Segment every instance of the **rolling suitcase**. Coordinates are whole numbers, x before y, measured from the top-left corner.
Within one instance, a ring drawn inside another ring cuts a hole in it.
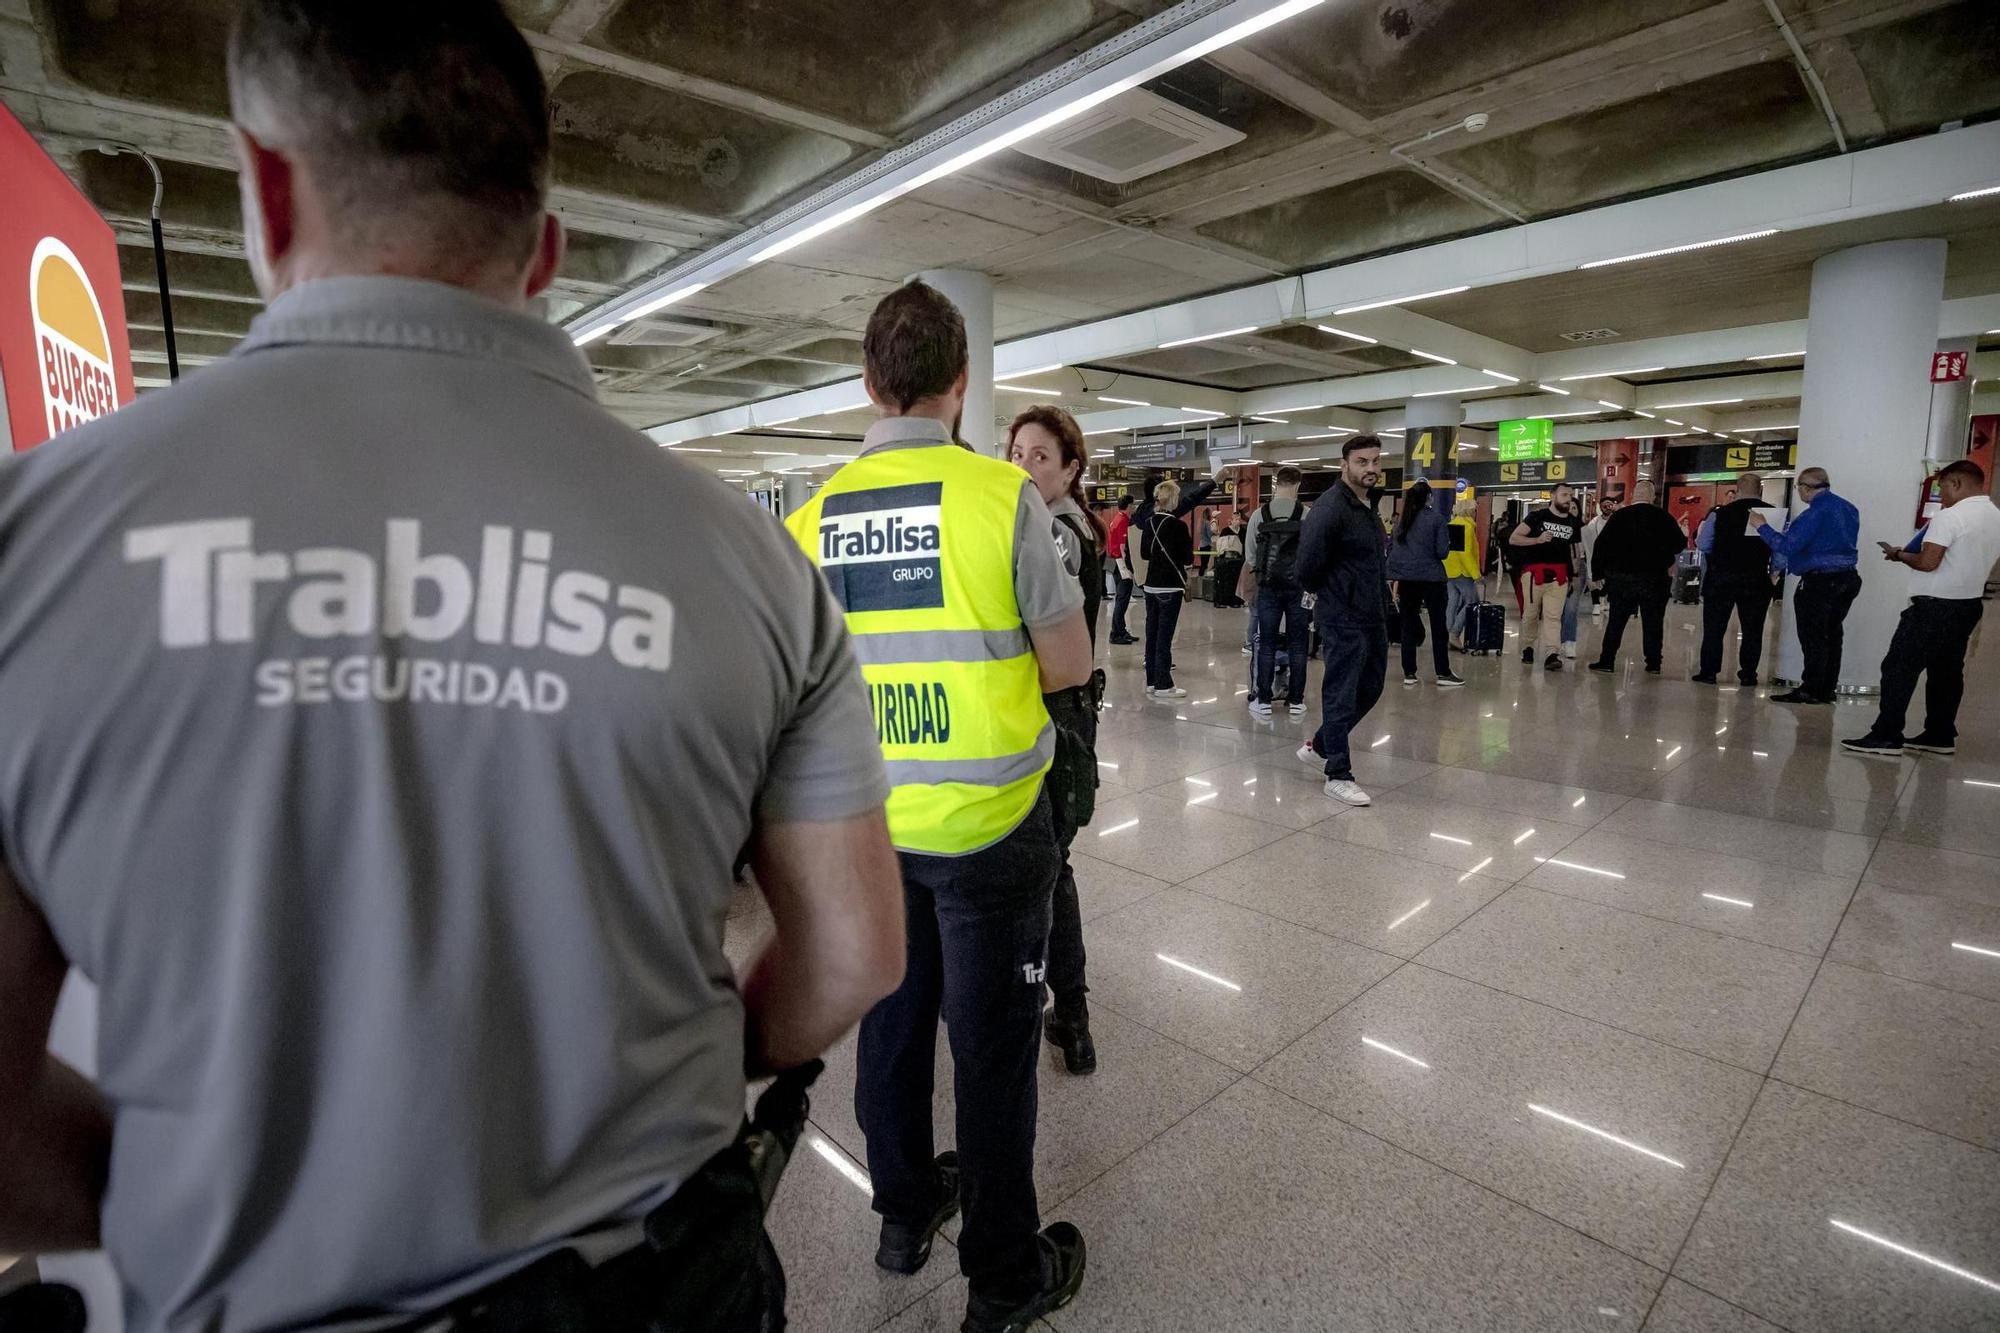
[[[1698,552],[1684,551],[1677,557],[1672,586],[1672,595],[1674,602],[1682,604],[1693,604],[1699,602],[1702,573],[1701,558]]]
[[[1500,603],[1482,602],[1469,609],[1469,631],[1466,637],[1466,651],[1473,655],[1498,654],[1504,645],[1505,631],[1505,609]]]

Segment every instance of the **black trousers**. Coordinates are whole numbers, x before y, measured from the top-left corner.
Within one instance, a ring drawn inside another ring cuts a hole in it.
[[[961,1267],[974,1293],[998,1300],[1025,1299],[1042,1281],[1033,1167],[1045,960],[1051,925],[1051,897],[1061,858],[1046,794],[1019,827],[992,847],[962,857],[900,855],[906,901],[907,970],[902,984],[863,1018],[859,1038],[855,1110],[865,1137],[876,1212],[889,1219],[921,1225],[937,1206],[932,1113],[936,1031],[940,1016],[946,1024],[955,1070],[956,1137],[962,1192]]]
[[[1641,619],[1642,646],[1646,667],[1656,669],[1662,665],[1664,637],[1664,614],[1670,595],[1671,581],[1669,576],[1647,577],[1632,575],[1610,575],[1605,580],[1610,609],[1597,661],[1607,665],[1614,664],[1628,623],[1636,612]]]
[[[1220,607],[1238,607],[1244,605],[1237,596],[1237,587],[1244,564],[1243,558],[1238,556],[1222,556],[1215,559],[1212,569],[1214,585],[1213,605]]]
[[[1804,574],[1800,578],[1793,605],[1803,661],[1799,690],[1806,695],[1831,700],[1837,688],[1843,651],[1844,621],[1863,583],[1855,569]]]
[[[1123,638],[1131,637],[1127,626],[1127,615],[1134,589],[1134,580],[1125,576],[1122,572],[1115,575],[1117,585],[1114,602],[1111,633],[1115,636]]]
[[[1322,643],[1323,668],[1322,689],[1322,720],[1315,746],[1325,759],[1324,772],[1329,779],[1353,780],[1348,734],[1381,698],[1387,669],[1388,649],[1385,619],[1379,616],[1367,624],[1350,624],[1319,617],[1317,621]]]
[[[1310,623],[1303,606],[1303,591],[1296,589],[1284,589],[1259,585],[1256,590],[1255,618],[1256,622],[1253,699],[1264,703],[1272,702],[1279,647],[1282,642],[1286,656],[1288,701],[1305,699]]]
[[[1149,688],[1164,689],[1173,687],[1172,666],[1172,646],[1184,599],[1183,594],[1175,592],[1159,593],[1147,591],[1145,649],[1146,683]]]
[[[1920,673],[1926,676],[1926,713],[1923,736],[1934,741],[1955,741],[1956,716],[1964,691],[1964,660],[1969,640],[1982,614],[1981,600],[1914,597],[1901,617],[1881,669],[1881,708],[1871,735],[1892,740],[1905,739],[1906,714]]]
[[[1737,618],[1740,638],[1738,660],[1738,680],[1745,685],[1756,684],[1761,659],[1765,623],[1772,600],[1772,590],[1768,579],[1744,581],[1709,578],[1703,586],[1703,638],[1700,653],[1700,674],[1715,677],[1721,668],[1724,639],[1732,610]]]
[[[1441,677],[1451,674],[1446,616],[1446,582],[1399,580],[1397,601],[1399,610],[1401,662],[1404,676],[1416,674],[1420,617],[1428,612],[1430,638],[1436,673]]]

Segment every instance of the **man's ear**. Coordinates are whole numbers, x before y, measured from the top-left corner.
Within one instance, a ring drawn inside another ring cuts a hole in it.
[[[279,151],[265,144],[239,125],[230,127],[239,158],[242,196],[246,212],[255,209],[257,224],[246,226],[246,237],[263,251],[252,259],[260,261],[264,272],[275,275],[294,248],[298,230],[297,183],[294,164]]]
[[[542,219],[542,225],[535,255],[526,275],[524,294],[526,298],[531,299],[541,294],[555,279],[566,253],[566,234],[560,219],[554,213],[545,213]]]

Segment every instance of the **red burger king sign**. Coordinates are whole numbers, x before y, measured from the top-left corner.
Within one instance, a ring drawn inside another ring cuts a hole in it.
[[[0,108],[0,180],[5,182],[8,206],[0,211],[0,393],[4,393],[6,412],[0,423],[0,446],[25,450],[62,431],[104,415],[131,400],[134,392],[114,234],[89,202],[5,108]]]

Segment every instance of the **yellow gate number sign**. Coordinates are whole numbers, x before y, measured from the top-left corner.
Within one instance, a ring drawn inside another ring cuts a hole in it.
[[[1546,478],[1551,481],[1558,481],[1565,480],[1567,475],[1567,459],[1554,458],[1546,461]]]

